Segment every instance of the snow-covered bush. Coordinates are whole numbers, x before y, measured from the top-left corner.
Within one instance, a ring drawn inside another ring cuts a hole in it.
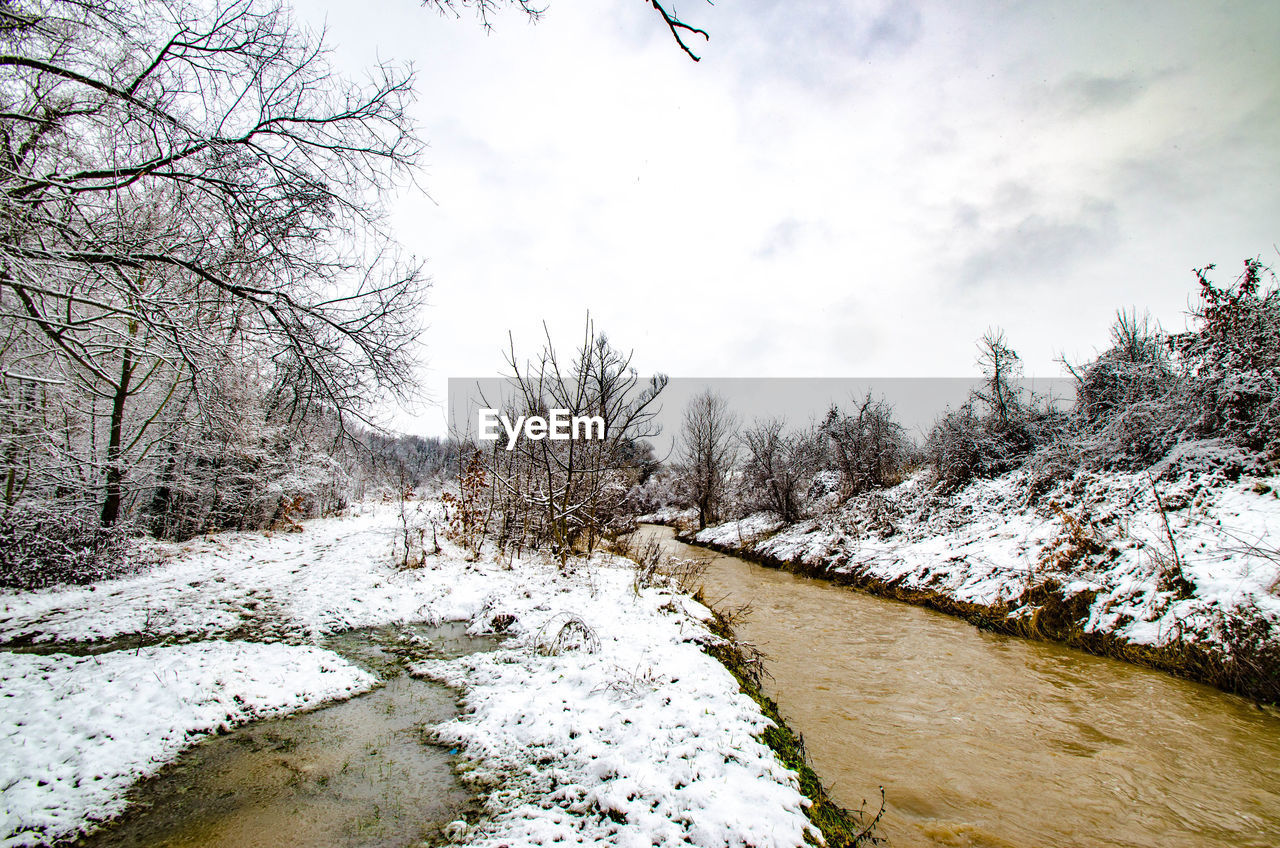
[[[757,423],[742,433],[742,441],[746,448],[739,482],[740,498],[747,512],[769,510],[788,522],[796,520],[807,510],[806,494],[813,476],[822,469],[826,459],[821,432],[812,429],[786,433],[782,418]]]
[[[1280,452],[1280,289],[1263,287],[1264,277],[1269,276],[1273,284],[1276,276],[1257,259],[1244,262],[1244,271],[1234,284],[1221,289],[1213,285],[1206,276],[1212,265],[1196,271],[1200,286],[1201,303],[1194,315],[1201,324],[1197,331],[1174,337],[1173,344],[1183,357],[1192,394],[1201,414],[1196,426],[1202,434],[1210,435],[1225,430],[1252,449],[1274,453]]]
[[[842,488],[841,475],[833,469],[825,469],[815,474],[811,479],[806,493],[806,497],[810,505],[811,511],[819,513],[830,511],[838,506],[841,500],[841,492]]]
[[[959,408],[944,414],[935,424],[926,442],[925,450],[933,469],[935,480],[945,490],[956,490],[976,478],[992,477],[1010,470],[1026,455],[1030,442],[1029,433],[1021,426],[1002,428],[992,416],[979,414],[972,399]]]
[[[1108,417],[1101,419],[1094,433],[1084,433],[1094,464],[1099,466],[1126,469],[1139,469],[1147,466],[1163,457],[1181,441],[1186,438],[1192,422],[1192,411],[1179,394],[1171,394],[1163,398],[1138,400],[1129,405],[1117,408]]]
[[[1168,349],[1147,315],[1139,317],[1134,311],[1120,311],[1111,329],[1112,347],[1077,372],[1077,410],[1082,417],[1091,422],[1106,421],[1122,411],[1138,405],[1162,404],[1178,387],[1178,378]]]
[[[1090,467],[1135,470],[1156,464],[1184,443],[1206,439],[1225,439],[1248,452],[1280,454],[1280,296],[1274,288],[1265,291],[1261,283],[1269,271],[1256,260],[1247,260],[1243,274],[1233,285],[1218,289],[1206,277],[1211,266],[1197,270],[1201,301],[1192,314],[1197,326],[1181,334],[1163,335],[1137,314],[1120,312],[1112,329],[1112,346],[1091,362],[1071,370],[1077,379],[1077,401],[1070,441],[1078,447],[1081,461]]]
[[[1017,467],[1039,441],[1048,441],[1056,429],[1058,415],[1040,410],[1034,397],[1027,397],[1018,382],[1021,372],[1020,357],[1007,345],[1003,331],[991,330],[980,340],[978,363],[985,375],[982,387],[971,392],[968,400],[955,410],[948,410],[935,424],[926,440],[925,451],[939,486],[948,491],[958,489],[974,479],[996,476]]]
[[[651,474],[642,482],[631,487],[626,494],[624,505],[627,510],[637,515],[650,514],[667,507],[686,505],[687,493],[682,491],[680,477],[673,469],[663,468]]]
[[[161,538],[184,539],[206,532],[230,529],[256,529],[292,526],[296,520],[332,514],[345,507],[348,482],[343,467],[327,453],[316,448],[304,435],[277,426],[254,433],[205,431],[200,438],[169,447],[149,496],[139,505],[139,517],[153,534]]]
[[[37,589],[63,583],[87,583],[118,575],[129,568],[127,529],[121,526],[106,528],[101,526],[96,515],[85,511],[68,512],[49,503],[19,503],[0,512],[0,588]]]
[[[828,441],[831,463],[840,475],[844,497],[896,484],[912,455],[913,447],[902,426],[895,420],[892,407],[883,399],[875,400],[869,392],[852,413],[845,413],[833,406],[819,429]]]

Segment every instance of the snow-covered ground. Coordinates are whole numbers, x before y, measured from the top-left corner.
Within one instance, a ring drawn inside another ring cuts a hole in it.
[[[635,517],[635,521],[639,523],[648,523],[665,525],[678,528],[691,527],[696,527],[698,519],[698,510],[694,508],[682,508],[675,506],[666,506],[652,512]]]
[[[1184,638],[1203,640],[1222,617],[1246,615],[1271,623],[1272,633],[1280,631],[1280,477],[1241,476],[1233,482],[1199,460],[1216,446],[1204,443],[1147,471],[1132,473],[1079,471],[1032,499],[1026,469],[974,483],[950,496],[933,492],[924,471],[893,488],[852,499],[840,509],[788,526],[765,514],[706,528],[693,540],[771,560],[803,564],[819,571],[868,577],[885,584],[937,593],[962,602],[1007,609],[1012,617],[1032,612],[1018,603],[1028,588],[1052,581],[1068,596],[1094,593],[1081,629],[1087,633],[1108,633],[1138,645],[1160,645]],[[1185,582],[1171,580],[1174,550]],[[1170,525],[1166,531],[1156,493]]]
[[[401,523],[398,508],[382,505],[350,517],[310,522],[297,534],[228,534],[166,549],[167,560],[141,574],[85,587],[0,595],[0,642],[45,644],[120,639],[120,648],[85,657],[0,652],[0,784],[5,810],[0,845],[30,845],[65,836],[119,810],[124,788],[212,729],[365,691],[377,681],[314,642],[327,633],[388,623],[466,621],[475,634],[501,628],[510,636],[498,650],[457,659],[420,662],[415,671],[459,687],[466,708],[460,717],[436,729],[438,737],[460,748],[461,772],[482,798],[487,814],[471,826],[455,823],[451,835],[479,845],[596,841],[616,845],[799,846],[812,834],[796,779],[757,738],[768,722],[727,671],[699,648],[714,639],[703,623],[709,612],[694,601],[658,588],[637,588],[629,562],[605,556],[564,569],[536,558],[470,562],[450,544],[415,570],[396,569],[390,552]]]
[[[100,820],[121,812],[123,792],[141,775],[153,772],[201,735],[252,719],[281,714],[366,690],[376,681],[329,651],[307,646],[218,641],[178,646],[119,650],[89,657],[0,653],[0,784],[5,804],[0,819],[0,845],[29,845],[74,832],[87,820]]]

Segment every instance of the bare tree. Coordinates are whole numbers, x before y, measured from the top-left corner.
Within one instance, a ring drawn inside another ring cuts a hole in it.
[[[408,391],[424,280],[417,263],[402,261],[382,226],[379,192],[407,173],[421,146],[405,113],[412,77],[388,65],[378,67],[365,86],[335,76],[319,41],[296,30],[283,6],[266,0],[235,0],[210,6],[177,0],[15,0],[0,12],[0,322],[12,343],[5,351],[6,394],[19,396],[35,371],[52,381],[38,391],[61,405],[63,421],[44,421],[45,453],[69,452],[92,470],[104,525],[118,520],[127,476],[180,426],[225,419],[236,412],[218,403],[229,368],[269,398],[264,413],[294,422],[321,412],[342,427],[385,394]],[[34,449],[28,427],[21,450]]]
[[[758,422],[741,435],[747,454],[743,464],[742,487],[744,491],[744,500],[772,511],[787,522],[798,520],[803,513],[805,488],[816,472],[820,470],[826,457],[819,432],[812,428],[790,433],[785,432],[785,421],[780,417]]]
[[[508,451],[500,442],[493,443],[490,467],[507,525],[516,524],[521,536],[535,542],[547,541],[564,562],[577,544],[591,550],[621,511],[624,497],[637,480],[648,455],[636,445],[658,434],[656,401],[668,382],[663,374],[644,380],[631,365],[632,354],[616,349],[588,316],[580,345],[569,361],[563,361],[544,325],[545,344],[532,360],[521,362],[511,340],[507,354],[510,381],[517,393],[505,412],[510,421],[522,416],[547,416],[553,410],[561,410],[571,419],[599,418],[598,431],[582,433],[583,438],[519,438]]]
[[[851,414],[842,413],[835,405],[830,409],[820,429],[830,442],[832,459],[841,476],[841,483],[845,496],[853,495],[894,484],[906,463],[912,448],[903,428],[894,418],[893,409],[883,398],[875,400],[869,391],[861,401],[855,401],[855,411]]]
[[[729,477],[737,458],[737,430],[740,418],[729,409],[726,399],[707,389],[691,399],[685,408],[678,450],[680,472],[693,503],[698,509],[700,529],[718,519],[727,488]]]
[[[530,0],[422,0],[424,6],[435,8],[442,13],[458,15],[460,9],[473,9],[486,29],[491,28],[490,17],[501,5],[517,6],[530,20],[537,21],[545,11],[545,7],[536,4]],[[691,25],[681,19],[673,6],[654,0],[641,0],[656,11],[681,49],[695,62],[701,59],[695,54],[685,39],[694,36],[701,36],[706,42],[710,36],[705,30]]]
[[[1007,345],[1003,330],[988,330],[979,343],[979,362],[985,381],[957,410],[947,410],[935,423],[925,444],[938,481],[946,488],[959,488],[977,476],[993,476],[1014,468],[1035,446],[1036,439],[1051,440],[1059,418],[1051,409],[1040,409],[1034,395],[1025,401],[1017,382],[1021,375],[1021,358]]]
[[[989,406],[998,430],[1007,430],[1019,420],[1022,413],[1019,388],[1016,384],[1022,373],[1020,356],[1007,344],[1004,331],[999,329],[989,329],[979,343],[978,363],[984,375],[985,387],[975,396]]]

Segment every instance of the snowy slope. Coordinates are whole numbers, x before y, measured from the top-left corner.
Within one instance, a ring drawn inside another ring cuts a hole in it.
[[[949,496],[931,490],[925,471],[891,489],[854,498],[837,510],[786,527],[762,514],[697,532],[693,540],[769,560],[799,563],[819,571],[868,577],[885,584],[940,594],[957,601],[1006,609],[1011,617],[1031,612],[1018,606],[1028,588],[1053,582],[1068,596],[1093,593],[1083,632],[1111,634],[1138,645],[1164,645],[1179,639],[1213,640],[1212,625],[1224,616],[1271,622],[1273,633],[1280,633],[1280,478],[1243,475],[1233,481],[1177,458],[1143,473],[1078,472],[1033,499],[1024,469],[993,480],[980,480]],[[1170,580],[1174,550],[1186,583]]]

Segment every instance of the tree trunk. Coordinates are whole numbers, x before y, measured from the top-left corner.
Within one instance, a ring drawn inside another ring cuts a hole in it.
[[[126,401],[129,395],[130,383],[133,367],[131,348],[126,346],[123,352],[120,379],[115,388],[110,423],[110,431],[107,452],[106,483],[106,495],[101,514],[101,526],[112,526],[118,520],[122,499],[123,470],[121,466],[121,454],[123,419]]]

